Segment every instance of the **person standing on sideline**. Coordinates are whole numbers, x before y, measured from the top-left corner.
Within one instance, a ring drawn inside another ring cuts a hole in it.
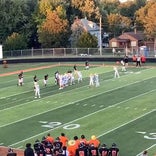
[[[114,71],[114,78],[120,78],[119,71],[118,73],[118,68],[115,66],[113,67]]]
[[[17,153],[14,152],[13,149],[9,148],[8,151],[7,156],[17,156]]]
[[[39,80],[35,79],[34,84],[35,97],[35,98],[39,97],[37,98],[40,98],[40,87],[38,83],[38,81]]]
[[[137,66],[141,67],[141,58],[139,54],[137,57],[136,63],[136,67],[139,67]]]
[[[26,145],[26,149],[24,151],[24,156],[34,156],[34,152],[32,148],[31,147],[31,143],[27,143]]]

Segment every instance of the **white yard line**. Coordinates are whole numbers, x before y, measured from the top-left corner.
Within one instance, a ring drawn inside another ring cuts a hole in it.
[[[23,140],[10,145],[8,146],[14,146],[18,144],[33,138],[44,134],[50,132],[52,130],[60,128],[65,126],[74,122],[90,116],[105,110],[110,108],[110,106],[109,106],[105,108],[89,114],[82,117],[76,119],[64,124],[52,129],[50,129],[47,131],[45,131],[36,135]],[[126,125],[137,120],[138,119],[143,117],[155,111],[156,111],[156,109],[155,109],[151,110],[151,111],[144,114],[134,119],[119,126],[109,131],[107,131],[107,132],[100,135],[97,137],[100,137],[113,131]],[[140,96],[142,96],[148,93],[144,93],[145,94],[141,94],[132,98],[126,100],[121,102],[117,103],[114,105],[112,106],[116,106],[120,104],[136,98]],[[151,91],[147,92],[149,93],[153,91]],[[152,90],[154,91],[156,90]]]

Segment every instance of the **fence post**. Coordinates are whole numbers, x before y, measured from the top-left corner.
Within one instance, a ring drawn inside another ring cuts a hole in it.
[[[33,48],[32,46],[31,53],[32,58],[33,56]]]

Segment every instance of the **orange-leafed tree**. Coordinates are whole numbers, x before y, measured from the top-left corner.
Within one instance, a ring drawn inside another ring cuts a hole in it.
[[[146,34],[148,38],[154,38],[155,43],[154,46],[154,50],[156,50],[156,4],[155,0],[151,1],[149,1],[146,5],[146,6],[140,9],[136,12],[136,21],[144,27],[145,34]]]
[[[68,32],[69,28],[68,21],[65,19],[63,19],[59,16],[62,15],[59,11],[59,13],[56,11],[57,9],[53,11],[48,10],[47,13],[46,18],[43,23],[39,26],[38,32],[39,36],[39,40],[43,48],[44,47],[66,47],[66,44],[68,40]]]
[[[131,19],[130,19],[127,17],[123,16],[119,14],[112,14],[111,12],[111,14],[107,16],[108,21],[109,25],[110,32],[111,30],[114,35],[114,37],[118,35],[122,32],[129,29],[131,24]]]

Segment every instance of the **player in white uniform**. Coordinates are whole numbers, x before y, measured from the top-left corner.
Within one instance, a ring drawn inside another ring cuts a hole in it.
[[[78,80],[78,84],[80,82],[82,82],[82,75],[81,71],[77,71]]]
[[[115,66],[113,67],[114,71],[114,78],[120,78],[119,71],[118,73],[118,68]]]
[[[40,98],[40,87],[37,80],[35,80],[34,83],[34,88],[35,94],[35,98],[38,98],[36,97]]]
[[[92,74],[90,74],[90,79],[89,86],[94,86],[94,75]]]
[[[95,84],[96,88],[97,87],[100,85],[99,82],[99,78],[98,74],[94,74]]]

